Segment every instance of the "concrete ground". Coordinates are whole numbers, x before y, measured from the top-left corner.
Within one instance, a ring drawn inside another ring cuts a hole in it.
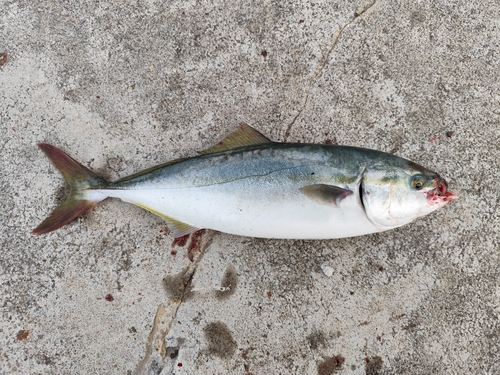
[[[500,374],[499,194],[500,142],[500,5],[498,1],[311,0],[246,2],[153,0],[90,2],[0,0],[0,373],[5,374],[483,374]],[[161,218],[118,200],[106,200],[82,218],[51,234],[33,238],[29,233],[63,198],[64,180],[36,146],[38,140],[56,145],[107,179],[115,179],[177,157],[192,156],[221,138],[243,120],[275,140],[355,145],[396,153],[440,172],[460,199],[435,213],[399,229],[358,238],[324,241],[265,240],[233,236],[210,231],[172,249],[173,239]]]

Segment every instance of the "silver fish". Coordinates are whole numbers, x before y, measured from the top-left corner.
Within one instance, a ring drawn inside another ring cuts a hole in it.
[[[107,182],[54,146],[43,143],[38,145],[60,171],[70,187],[66,200],[49,215],[31,234],[37,235],[53,231],[68,223],[108,197],[117,198],[132,203],[164,218],[174,237],[179,237],[203,228],[207,228],[237,235],[266,238],[325,239],[356,236],[383,231],[404,225],[445,205],[457,197],[448,188],[446,181],[436,173],[408,160],[384,152],[347,146],[282,143],[273,142],[247,124],[240,124],[237,129],[216,145],[196,157],[180,159],[156,166],[113,182]]]

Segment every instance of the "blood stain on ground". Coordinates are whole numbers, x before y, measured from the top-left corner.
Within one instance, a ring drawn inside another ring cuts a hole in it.
[[[174,247],[179,246],[181,247],[185,246],[187,242],[190,235],[191,234],[186,234],[186,235],[179,237],[175,238],[173,242],[172,243],[172,248],[176,248]]]
[[[16,336],[17,340],[21,341],[27,339],[30,332],[29,330],[20,330],[17,334]]]
[[[205,232],[204,228],[193,233],[192,232],[190,243],[188,247],[188,249],[187,256],[190,261],[193,261],[195,253],[201,251],[201,242],[202,236]]]

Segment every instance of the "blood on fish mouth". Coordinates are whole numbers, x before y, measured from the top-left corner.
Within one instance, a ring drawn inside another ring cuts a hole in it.
[[[427,197],[428,203],[432,205],[437,204],[444,204],[452,201],[453,200],[458,198],[458,196],[452,192],[448,191],[448,187],[447,182],[443,179],[436,173],[435,180],[437,186],[433,189],[427,192]]]

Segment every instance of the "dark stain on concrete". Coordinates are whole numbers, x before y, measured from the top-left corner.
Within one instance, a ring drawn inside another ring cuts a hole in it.
[[[169,347],[167,347],[165,353],[165,357],[174,360],[179,356],[179,353],[180,349],[185,342],[185,339],[183,338],[177,338],[177,342],[175,346]]]
[[[16,336],[17,340],[22,341],[22,340],[26,340],[28,338],[30,331],[28,330],[19,330]]]
[[[340,354],[333,357],[325,357],[323,362],[321,362],[318,366],[318,375],[332,375],[338,372],[342,369],[345,359],[342,355],[341,356]]]
[[[170,358],[171,359],[176,359],[178,356],[179,352],[179,348],[177,347],[167,347],[166,350],[166,357]]]
[[[238,276],[235,269],[232,265],[228,265],[225,270],[220,286],[221,290],[216,290],[216,298],[220,300],[225,300],[232,296],[235,292],[237,287],[238,281]]]
[[[370,359],[367,358],[365,362],[366,362],[365,367],[365,374],[368,375],[380,375],[382,369],[383,361],[380,356],[375,356]]]
[[[1,54],[0,52],[0,66],[5,65],[7,63],[8,59],[8,54],[6,52],[2,52]]]
[[[174,275],[168,275],[163,278],[163,286],[169,297],[172,297],[177,300],[181,299],[184,293],[185,288],[184,277],[184,272],[182,271]]]
[[[203,331],[206,340],[208,344],[208,352],[221,358],[227,358],[232,357],[238,347],[232,336],[232,334],[228,328],[223,322],[217,321],[218,322],[213,322],[204,327]]]
[[[47,356],[48,355],[41,353],[43,354],[36,355],[37,361],[39,364],[46,365],[53,365],[54,363],[54,362],[51,357]]]
[[[312,350],[316,350],[320,347],[325,347],[327,342],[327,340],[323,332],[319,331],[315,331],[306,337],[309,346]]]

